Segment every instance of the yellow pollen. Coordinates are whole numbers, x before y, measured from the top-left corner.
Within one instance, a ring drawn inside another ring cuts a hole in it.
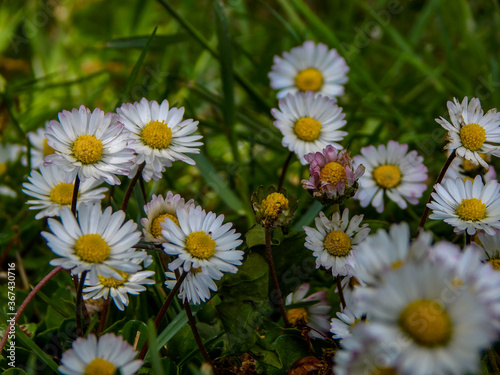
[[[77,240],[74,246],[75,254],[80,257],[84,261],[90,263],[101,263],[106,260],[109,256],[110,252],[110,248],[102,237],[98,234],[84,234]]]
[[[357,324],[363,321],[366,323],[369,323],[368,319],[364,319],[364,320],[361,318],[356,318],[352,324],[350,324],[350,326],[351,328],[355,326]]]
[[[166,221],[165,218],[168,218],[175,222],[178,226],[179,224],[178,220],[174,215],[167,213],[158,216],[154,219],[153,220],[150,228],[151,234],[152,234],[154,238],[159,238],[161,235],[161,231],[162,229],[160,224]]]
[[[308,323],[309,318],[307,312],[305,308],[295,308],[297,309],[293,309],[286,311],[289,322],[293,325],[297,325],[295,324],[299,321],[301,321],[304,323]]]
[[[321,72],[314,68],[308,68],[301,71],[296,75],[295,80],[295,85],[299,90],[303,92],[308,91],[314,91],[314,92],[318,91],[322,88],[323,84],[323,76]]]
[[[322,168],[320,174],[320,178],[322,181],[326,181],[330,183],[335,184],[340,181],[345,181],[347,178],[345,169],[340,163],[334,162],[329,162]]]
[[[283,194],[275,192],[269,195],[262,201],[261,205],[261,209],[264,213],[264,216],[271,219],[277,219],[280,214],[284,211],[288,210],[289,206],[288,205],[289,202],[287,198],[285,198]]]
[[[463,180],[462,181],[465,183],[466,181],[470,181],[472,182],[475,180],[470,177],[465,177],[461,179]]]
[[[486,204],[482,203],[480,199],[474,198],[469,199],[463,199],[461,204],[456,208],[456,213],[461,220],[466,221],[474,221],[474,222],[482,220],[486,217]]]
[[[194,274],[198,274],[198,273],[202,272],[202,268],[200,267],[196,267],[198,268],[191,268],[190,272]]]
[[[110,362],[106,360],[99,358],[95,358],[92,362],[88,364],[85,370],[84,375],[115,375],[117,372],[117,368]]]
[[[486,134],[485,129],[481,126],[475,123],[471,123],[464,126],[460,129],[460,136],[462,144],[464,147],[472,151],[476,151],[480,149],[486,140]]]
[[[431,300],[422,299],[413,302],[406,306],[399,318],[399,324],[403,331],[407,333],[417,344],[427,347],[433,347],[446,345],[450,341],[452,334],[452,325],[451,320],[447,312],[437,303]]]
[[[391,268],[394,269],[400,268],[403,264],[403,261],[402,260],[398,260],[396,261],[392,264]]]
[[[52,202],[62,205],[71,205],[74,187],[74,184],[61,182],[52,188],[50,192],[50,198]]]
[[[186,249],[193,257],[201,259],[209,259],[215,253],[216,243],[211,237],[203,231],[199,231],[197,232],[193,232],[188,235],[185,241],[185,245]]]
[[[304,141],[308,141],[310,142],[315,141],[319,137],[322,126],[320,122],[310,117],[304,117],[297,120],[294,127],[294,131],[298,138]]]
[[[0,163],[0,175],[4,174],[7,170],[7,163]]]
[[[490,265],[492,266],[494,270],[499,271],[500,271],[500,259],[493,259],[489,260]]]
[[[48,144],[48,140],[46,139],[44,139],[43,146],[43,156],[46,156],[51,155],[55,153],[55,150],[49,145]]]
[[[171,143],[172,139],[172,131],[169,126],[162,121],[153,120],[148,123],[142,130],[141,135],[143,142],[148,146],[155,149],[164,149],[168,147]]]
[[[398,185],[401,181],[401,173],[398,167],[394,165],[388,165],[382,165],[378,167],[373,170],[373,176],[377,184],[381,187],[386,189],[390,189]]]
[[[343,257],[347,256],[349,254],[351,247],[351,241],[348,235],[344,231],[334,230],[327,235],[324,241],[324,246],[328,253],[332,255],[332,256]]]
[[[98,139],[92,135],[85,134],[78,136],[77,140],[73,143],[72,150],[76,159],[83,164],[93,164],[101,160],[103,147],[102,141]]]
[[[108,278],[99,275],[98,278],[99,278],[99,282],[105,287],[112,288],[116,288],[122,285],[126,282],[128,281],[129,274],[123,271],[118,270],[114,270],[122,276],[122,280],[118,280],[112,277]]]
[[[389,367],[377,367],[372,371],[370,375],[397,375],[397,371],[393,368]]]

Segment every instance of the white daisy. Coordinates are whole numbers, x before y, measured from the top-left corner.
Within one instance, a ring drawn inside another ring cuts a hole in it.
[[[456,157],[452,162],[447,170],[444,178],[449,178],[453,179],[460,178],[463,180],[468,179],[472,180],[478,175],[482,176],[485,183],[490,181],[496,179],[497,175],[495,169],[492,165],[488,164],[488,167],[486,168],[479,164],[476,164],[461,157]],[[491,162],[491,158],[489,155],[479,154],[487,163]]]
[[[352,263],[352,259],[360,243],[367,237],[370,230],[367,224],[360,225],[364,215],[354,216],[349,220],[349,209],[344,209],[341,219],[339,212],[335,212],[329,221],[322,211],[315,220],[317,230],[306,226],[303,227],[307,235],[305,247],[313,251],[313,254],[316,258],[316,268],[323,267],[328,270],[331,269],[334,276],[341,275],[351,275],[347,265]]]
[[[453,226],[455,232],[460,232],[466,230],[469,235],[475,234],[477,230],[483,230],[490,235],[494,235],[494,228],[500,228],[500,184],[495,180],[489,181],[485,186],[480,176],[476,176],[473,182],[469,180],[464,181],[460,179],[446,179],[440,184],[435,184],[435,191],[432,195],[433,201],[427,205],[433,212],[429,217],[430,219],[441,220]]]
[[[347,308],[340,312],[336,312],[337,318],[331,318],[330,330],[334,339],[344,339],[347,337],[351,336],[351,331],[358,323],[363,321],[362,317],[366,314],[358,314]]]
[[[292,326],[300,329],[304,324],[311,328],[310,336],[318,338],[324,339],[330,328],[329,319],[329,314],[331,307],[328,302],[326,290],[316,292],[306,297],[310,287],[309,283],[304,283],[295,291],[287,296],[285,302],[287,306],[306,302],[317,301],[317,303],[301,307],[291,309],[287,309],[287,316],[289,321]]]
[[[442,117],[436,120],[442,127],[448,131],[447,139],[450,142],[444,147],[450,151],[456,150],[457,155],[487,168],[487,164],[480,155],[480,153],[500,156],[500,147],[496,144],[500,143],[500,119],[496,109],[490,109],[485,116],[478,98],[472,98],[469,104],[466,96],[461,103],[454,97],[454,102],[448,101],[447,105],[451,121],[451,124]]]
[[[98,275],[121,279],[121,275],[117,271],[132,273],[139,271],[140,267],[132,259],[143,259],[145,253],[141,251],[136,251],[131,247],[138,243],[140,236],[140,232],[136,230],[137,224],[130,220],[124,224],[125,214],[122,210],[112,213],[111,206],[102,212],[99,204],[82,204],[78,210],[78,221],[74,218],[69,207],[63,207],[60,212],[61,222],[51,218],[47,220],[51,233],[45,232],[41,233],[54,253],[61,257],[49,261],[52,266],[61,266],[65,269],[71,270],[71,274],[78,274],[84,271],[90,271],[89,280],[96,280]]]
[[[90,280],[86,280],[85,285],[86,286],[83,290],[84,295],[83,296],[84,300],[91,299],[98,299],[102,297],[107,300],[110,295],[119,310],[123,311],[129,302],[128,294],[137,295],[141,292],[146,290],[145,285],[151,285],[155,283],[155,281],[147,278],[154,275],[154,271],[141,271],[131,274],[121,271],[116,271],[121,275],[121,280],[111,277],[107,278],[100,275],[94,282]]]
[[[160,223],[165,221],[166,216],[178,224],[176,213],[177,208],[191,205],[195,202],[191,200],[186,203],[184,199],[178,194],[175,195],[169,191],[164,199],[162,195],[157,196],[153,194],[152,200],[145,205],[144,208],[147,218],[142,218],[141,223],[143,230],[145,241],[157,243],[161,243],[166,242],[165,238],[162,236]]]
[[[479,244],[481,251],[481,259],[486,262],[490,263],[491,267],[496,271],[500,271],[500,230],[496,229],[492,235],[489,235],[483,232],[479,232],[477,235],[480,243]]]
[[[31,169],[37,169],[44,164],[44,160],[45,156],[51,155],[55,153],[55,151],[52,147],[48,145],[48,141],[45,135],[49,123],[47,122],[44,128],[38,128],[36,131],[27,133],[27,137],[28,137],[31,144]]]
[[[4,195],[14,197],[17,195],[16,191],[12,189],[8,186],[2,184],[10,178],[7,172],[8,172],[9,164],[17,161],[23,150],[22,146],[14,144],[8,143],[4,144],[4,145],[0,143],[0,175],[2,182],[0,186],[0,195]]]
[[[293,93],[310,91],[334,98],[344,94],[344,85],[348,80],[347,75],[349,68],[344,60],[335,49],[329,50],[327,46],[321,43],[317,44],[311,41],[307,41],[301,46],[295,47],[289,52],[283,52],[283,58],[274,55],[274,63],[269,74],[271,82],[271,87],[279,91],[277,95],[278,99],[284,98],[289,93]]]
[[[165,99],[160,105],[155,101],[149,101],[144,98],[139,102],[123,104],[117,111],[120,116],[120,121],[124,123],[133,141],[131,146],[137,154],[136,164],[146,163],[143,173],[143,178],[148,182],[151,178],[158,180],[165,168],[170,166],[173,161],[180,160],[192,165],[196,163],[183,153],[191,153],[198,154],[200,150],[194,147],[201,146],[202,142],[197,142],[202,136],[193,134],[197,129],[198,122],[191,119],[183,120],[184,108],[169,107],[169,103]]]
[[[425,258],[429,251],[432,239],[432,233],[423,231],[419,235],[412,243],[410,240],[410,229],[408,223],[401,223],[399,224],[393,224],[390,228],[388,232],[380,228],[375,234],[371,235],[359,245],[355,254],[351,260],[353,269],[354,276],[363,283],[371,285],[377,284],[384,279],[385,274],[391,270],[399,267],[411,260],[420,260]]]
[[[240,234],[231,229],[233,223],[227,223],[223,225],[224,215],[217,216],[213,211],[207,213],[199,206],[191,206],[177,209],[176,213],[179,225],[167,217],[164,223],[159,224],[163,227],[162,234],[168,243],[163,243],[164,250],[168,255],[177,256],[168,266],[171,271],[181,268],[186,272],[194,268],[201,268],[201,272],[206,275],[216,274],[220,275],[224,272],[236,273],[243,257],[243,251],[235,250],[243,241],[239,240]]]
[[[72,343],[72,348],[64,352],[61,359],[61,365],[58,369],[63,375],[109,374],[131,375],[137,372],[142,365],[142,360],[134,360],[137,354],[133,347],[120,336],[115,336],[112,332],[102,336],[97,339],[95,335],[91,334],[86,338],[79,337]]]
[[[412,151],[408,153],[408,144],[399,144],[397,141],[389,141],[388,146],[380,145],[376,148],[372,146],[365,147],[360,150],[362,155],[358,155],[353,158],[355,165],[364,165],[365,169],[365,174],[359,178],[359,188],[354,198],[359,199],[362,207],[366,207],[371,203],[380,214],[384,209],[384,192],[392,201],[396,202],[404,210],[407,206],[407,202],[413,204],[417,204],[419,199],[428,186],[424,183],[427,178],[427,169],[423,164],[423,158],[417,155],[417,151]]]
[[[370,326],[377,330],[381,342],[379,347],[397,350],[396,364],[403,374],[425,375],[434,374],[461,374],[474,373],[478,369],[480,352],[490,344],[495,335],[491,329],[488,316],[484,310],[478,308],[479,301],[471,290],[453,286],[450,274],[435,264],[423,263],[418,265],[409,263],[387,273],[384,282],[376,288],[363,288],[356,290],[362,292],[360,299],[363,308],[370,312]]]
[[[42,210],[34,217],[37,219],[59,215],[61,209],[66,206],[71,207],[74,187],[74,182],[69,174],[65,172],[56,166],[41,166],[40,167],[40,172],[32,170],[31,175],[28,179],[31,183],[23,183],[23,192],[28,195],[37,199],[27,201],[26,204],[31,205],[30,210]],[[88,179],[80,184],[78,192],[77,207],[84,203],[98,203],[105,197],[104,194],[108,189],[104,187],[98,188],[103,180]]]
[[[206,274],[201,272],[201,268],[191,268],[182,283],[178,291],[178,297],[193,304],[200,304],[211,298],[211,291],[216,291],[219,289],[213,280],[220,280],[222,274],[213,269],[208,268]],[[174,272],[166,272],[165,274],[167,278],[165,285],[172,290],[177,282],[177,279]],[[178,269],[181,276],[184,272],[182,268]]]
[[[298,157],[303,165],[308,163],[305,158],[305,155],[316,152],[321,152],[327,145],[331,145],[339,150],[343,147],[337,142],[341,141],[347,132],[338,130],[347,123],[344,119],[345,115],[335,101],[325,96],[320,95],[316,96],[311,92],[286,95],[286,98],[279,101],[279,109],[272,109],[271,112],[276,119],[273,124],[282,132],[283,136],[282,145],[295,153]]]
[[[50,164],[60,166],[74,177],[78,176],[82,182],[89,178],[102,179],[112,185],[121,184],[116,175],[127,175],[133,165],[132,161],[134,157],[133,150],[127,148],[128,132],[123,131],[125,126],[118,121],[118,115],[111,113],[105,113],[97,107],[92,113],[82,105],[79,109],[74,109],[70,112],[64,111],[58,114],[59,122],[54,120],[50,121],[45,134],[49,144],[57,153],[45,157],[45,165]]]

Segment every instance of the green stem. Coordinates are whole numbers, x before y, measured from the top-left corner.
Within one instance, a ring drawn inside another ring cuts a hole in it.
[[[196,326],[196,322],[194,318],[188,300],[184,300],[184,305],[189,324],[191,328],[194,337],[197,345],[205,361],[211,366],[214,371],[214,375],[216,372],[210,357],[204,346]]]

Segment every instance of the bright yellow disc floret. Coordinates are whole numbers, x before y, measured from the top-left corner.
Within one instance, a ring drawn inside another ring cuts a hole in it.
[[[73,144],[72,149],[74,156],[77,160],[83,164],[93,164],[101,160],[102,156],[103,146],[103,142],[92,135],[85,134],[79,136]]]
[[[388,165],[382,165],[378,167],[373,170],[373,177],[379,186],[385,189],[390,189],[398,185],[401,181],[401,173],[400,169],[396,166],[387,164]]]
[[[296,75],[295,80],[295,85],[299,90],[303,92],[308,91],[314,91],[314,92],[318,91],[322,88],[323,84],[323,76],[321,72],[314,68],[308,68],[301,71]]]
[[[324,244],[325,249],[333,256],[340,257],[344,257],[348,255],[351,249],[351,241],[348,235],[343,231],[333,230],[325,237]]]
[[[106,260],[109,256],[111,247],[107,245],[105,240],[98,234],[84,234],[78,238],[74,246],[75,254],[80,257],[84,261],[90,263],[101,263]]]
[[[463,199],[460,205],[456,208],[456,213],[461,220],[466,221],[472,221],[474,222],[482,220],[486,217],[486,204],[482,203],[482,201],[476,198],[472,198],[470,199]]]
[[[148,123],[142,130],[141,137],[144,143],[150,147],[156,149],[164,149],[168,147],[171,143],[172,139],[172,131],[169,126],[162,121],[153,120]]]
[[[471,123],[464,126],[460,129],[460,135],[461,141],[463,146],[472,151],[476,151],[480,149],[486,140],[486,134],[485,129],[481,126],[475,123]]]

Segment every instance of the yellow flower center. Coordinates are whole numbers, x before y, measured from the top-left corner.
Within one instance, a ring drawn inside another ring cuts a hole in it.
[[[52,188],[50,192],[50,198],[52,202],[62,205],[71,205],[73,196],[74,184],[61,182]]]
[[[403,264],[403,261],[402,260],[398,260],[394,262],[391,266],[392,269],[396,269],[400,268]]]
[[[308,314],[305,308],[295,308],[297,309],[292,309],[287,311],[287,316],[289,321],[292,325],[296,325],[297,321],[302,321],[303,323],[307,323],[309,319]]]
[[[102,141],[98,139],[92,135],[85,134],[78,136],[77,140],[73,143],[72,150],[76,159],[83,164],[92,164],[97,162],[101,160],[103,147]]]
[[[0,175],[4,174],[7,170],[7,163],[0,163]]]
[[[320,122],[310,117],[303,117],[296,121],[294,128],[294,131],[298,138],[304,141],[315,141],[319,137],[322,126]]]
[[[483,220],[486,216],[486,205],[476,198],[469,199],[463,199],[460,205],[456,208],[456,213],[461,220],[466,221],[478,221]]]
[[[340,163],[334,162],[329,162],[322,168],[320,174],[320,178],[322,181],[326,181],[330,183],[335,184],[340,181],[346,180],[347,178],[345,169]]]
[[[461,141],[463,146],[472,151],[476,151],[481,148],[486,140],[486,134],[485,129],[481,126],[475,123],[471,123],[464,126],[460,129],[460,135]]]
[[[201,267],[196,267],[198,268],[191,268],[190,271],[192,274],[197,274],[201,272],[202,272],[202,271]]]
[[[475,180],[470,177],[465,177],[461,179],[463,180],[462,181],[465,183],[466,181],[470,181],[472,182]]]
[[[377,367],[372,371],[370,375],[397,375],[397,371],[393,368],[389,367]]]
[[[324,242],[324,246],[328,253],[332,255],[332,256],[343,257],[347,256],[349,254],[351,247],[351,241],[348,235],[343,231],[335,230],[327,234]]]
[[[433,347],[446,345],[450,341],[452,334],[452,325],[451,320],[447,312],[438,304],[431,300],[422,299],[413,302],[406,306],[399,318],[399,323],[402,329],[419,345],[429,347]]]
[[[283,211],[288,210],[289,206],[288,205],[289,201],[283,194],[275,192],[269,195],[262,201],[261,205],[261,209],[264,213],[264,216],[271,219],[276,219]]]
[[[106,360],[99,358],[95,358],[92,362],[88,364],[85,370],[84,375],[113,375],[117,373],[117,368],[110,362]]]
[[[295,85],[299,90],[304,92],[307,91],[317,91],[321,89],[323,85],[323,76],[321,72],[314,68],[308,68],[301,71],[296,75],[295,80]]]
[[[193,257],[201,259],[209,259],[215,253],[216,243],[211,237],[203,231],[199,231],[197,232],[193,232],[188,235],[185,241],[185,245],[186,249]]]
[[[102,237],[98,234],[84,234],[77,240],[74,246],[75,254],[80,257],[84,261],[90,263],[101,263],[106,260],[109,256],[110,252],[110,248]]]
[[[153,220],[150,228],[151,234],[152,234],[154,238],[159,238],[161,235],[161,231],[162,229],[160,224],[166,221],[165,218],[168,218],[175,222],[178,226],[179,224],[178,220],[175,216],[168,213],[166,213],[158,216],[154,219]]]
[[[398,185],[401,181],[401,173],[398,167],[394,165],[388,165],[382,165],[378,167],[373,170],[373,177],[379,186],[386,189],[390,189]]]
[[[44,139],[43,146],[43,156],[47,156],[55,153],[55,150],[49,145],[48,144],[48,140],[46,139]]]
[[[122,276],[122,280],[118,280],[112,277],[108,278],[99,275],[98,278],[100,283],[105,287],[112,288],[116,288],[122,285],[126,282],[128,281],[129,274],[126,272],[118,270],[114,270]]]
[[[148,123],[142,130],[141,135],[143,142],[148,146],[155,149],[164,149],[168,147],[171,143],[172,137],[172,131],[169,126],[162,121],[153,120]]]
[[[492,266],[494,270],[499,271],[500,271],[500,259],[493,259],[489,260],[490,265]]]

